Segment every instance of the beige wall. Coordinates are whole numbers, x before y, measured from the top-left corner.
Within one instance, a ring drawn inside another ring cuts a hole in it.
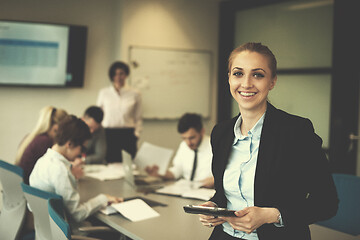
[[[75,89],[35,88],[0,87],[0,159],[13,162],[17,147],[22,138],[33,128],[38,117],[39,110],[46,105],[53,105],[59,108],[64,108],[70,113],[80,116],[86,107],[95,103],[99,89],[109,84],[107,77],[108,66],[115,60],[128,60],[128,49],[130,45],[135,45],[173,48],[210,50],[213,54],[213,66],[217,65],[218,25],[218,1],[162,0],[70,0],[58,1],[36,0],[1,0],[0,5],[0,15],[2,19],[24,20],[45,22],[64,23],[79,25],[85,25],[89,27],[84,88]],[[140,143],[146,141],[166,147],[176,149],[180,139],[176,131],[176,121],[145,121]],[[208,134],[215,123],[216,111],[216,84],[217,68],[213,67],[212,72],[212,79],[213,93],[211,118],[205,121],[205,126]]]

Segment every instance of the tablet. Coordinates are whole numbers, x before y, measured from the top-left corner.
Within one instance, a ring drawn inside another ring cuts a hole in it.
[[[225,208],[214,207],[200,206],[189,205],[185,205],[184,207],[183,205],[184,210],[186,213],[195,214],[201,214],[215,216],[236,217],[235,212],[234,210],[229,210]]]

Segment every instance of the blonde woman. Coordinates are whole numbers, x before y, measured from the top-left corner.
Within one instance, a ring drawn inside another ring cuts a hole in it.
[[[40,110],[40,116],[36,125],[32,132],[28,135],[25,138],[21,143],[17,152],[15,164],[20,166],[24,171],[24,182],[28,184],[29,182],[29,177],[33,169],[36,162],[41,156],[45,154],[48,148],[51,148],[58,129],[59,122],[63,120],[67,116],[67,112],[61,109],[57,109],[51,106],[47,106]]]
[[[246,43],[233,50],[229,58],[228,80],[231,94],[238,104],[240,114],[231,120],[224,121],[215,126],[212,132],[211,141],[213,154],[212,167],[215,183],[216,194],[203,205],[224,207],[236,211],[234,217],[217,217],[200,215],[200,220],[204,226],[215,227],[210,239],[235,240],[264,240],[268,239],[281,240],[310,240],[311,236],[308,225],[330,218],[336,214],[338,206],[338,200],[336,190],[329,169],[329,165],[321,146],[323,140],[315,133],[311,120],[289,114],[276,108],[267,101],[268,94],[275,86],[277,78],[275,57],[269,48],[259,43]]]

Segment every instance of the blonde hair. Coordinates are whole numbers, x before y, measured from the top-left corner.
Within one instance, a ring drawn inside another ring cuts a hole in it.
[[[27,135],[23,141],[21,143],[18,149],[15,160],[15,164],[18,165],[25,150],[35,137],[41,134],[48,132],[54,124],[57,124],[63,120],[68,115],[66,111],[61,109],[56,109],[55,107],[51,106],[47,106],[43,108],[42,108],[40,112],[40,116],[35,127],[31,133]]]

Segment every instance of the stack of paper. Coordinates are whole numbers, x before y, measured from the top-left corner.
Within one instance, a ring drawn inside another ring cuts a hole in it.
[[[185,198],[190,198],[203,200],[207,201],[212,197],[214,196],[215,192],[215,190],[214,189],[200,188],[198,189],[194,189],[184,192],[181,196]]]
[[[140,221],[159,216],[161,216],[141,199],[133,199],[135,200],[131,200],[120,203],[113,204],[101,210],[101,212],[108,215],[117,212],[121,213],[123,216],[134,222]]]
[[[203,200],[208,200],[215,194],[215,190],[213,189],[200,188],[201,184],[202,183],[196,182],[194,182],[183,179],[181,179],[175,183],[156,190],[156,193],[164,194],[182,197],[187,198],[191,198]]]
[[[111,163],[113,164],[103,165],[85,165],[84,172],[85,172],[85,176],[87,176],[101,180],[101,181],[119,179],[123,177],[124,177],[124,171],[123,167],[121,163]]]
[[[154,145],[146,142],[144,142],[139,150],[136,155],[134,162],[137,165],[139,169],[144,169],[148,166],[150,166],[157,165],[159,168],[158,173],[161,175],[165,175],[167,169],[172,155],[173,154],[173,150],[157,146]]]

